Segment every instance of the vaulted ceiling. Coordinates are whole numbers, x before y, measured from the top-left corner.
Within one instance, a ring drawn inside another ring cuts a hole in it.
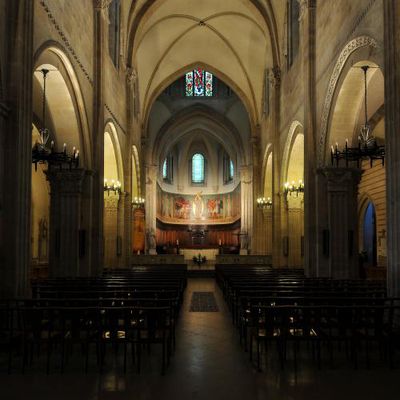
[[[142,0],[137,2],[131,11],[130,22],[130,33],[127,45],[130,61],[137,71],[139,86],[139,94],[142,116],[146,119],[152,104],[162,90],[187,70],[195,66],[203,66],[223,80],[234,89],[246,106],[253,125],[258,123],[261,113],[265,70],[277,63],[276,39],[270,39],[277,30],[270,0],[231,0],[227,1],[205,0],[158,0],[148,1]]]

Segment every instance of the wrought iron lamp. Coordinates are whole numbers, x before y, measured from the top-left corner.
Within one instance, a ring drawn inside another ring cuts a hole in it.
[[[272,200],[270,197],[264,198],[266,197],[260,197],[258,198],[257,199],[257,207],[263,209],[265,208],[270,209],[272,208]]]
[[[32,149],[32,163],[35,164],[35,170],[37,170],[37,163],[43,164],[47,163],[49,168],[54,167],[59,167],[61,170],[64,166],[70,169],[79,167],[79,151],[74,147],[71,155],[67,153],[67,146],[65,142],[63,145],[63,151],[57,153],[54,149],[54,141],[51,141],[50,148],[47,146],[50,136],[50,132],[46,125],[46,83],[47,75],[50,71],[44,68],[40,70],[43,76],[43,87],[42,110],[42,122],[43,126],[39,131],[40,135],[39,142],[36,142]]]
[[[349,147],[347,138],[344,149],[339,149],[338,143],[336,143],[335,147],[331,146],[331,161],[332,165],[339,165],[340,160],[344,159],[347,168],[350,162],[356,162],[358,167],[360,167],[360,161],[369,159],[371,168],[374,160],[381,160],[383,166],[384,165],[385,153],[385,146],[378,145],[376,139],[371,132],[371,128],[368,122],[367,105],[367,73],[370,67],[366,65],[361,67],[364,74],[364,102],[365,122],[361,127],[358,139],[358,147]]]
[[[132,203],[133,207],[136,208],[143,208],[145,203],[145,199],[140,197],[134,197]]]
[[[104,191],[108,193],[109,196],[110,192],[114,192],[114,194],[121,194],[121,184],[119,181],[111,180],[110,182],[106,179],[104,179]]]
[[[297,184],[293,180],[291,183],[287,182],[284,185],[284,194],[285,196],[295,194],[296,194],[297,197],[299,194],[300,193],[304,193],[304,182],[300,179]]]

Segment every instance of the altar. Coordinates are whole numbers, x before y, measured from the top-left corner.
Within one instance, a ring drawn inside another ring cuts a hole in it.
[[[219,253],[219,249],[217,248],[205,248],[203,249],[199,248],[197,249],[181,248],[179,253],[183,255],[186,262],[194,260],[193,259],[193,257],[197,257],[200,253],[201,257],[206,257],[207,260],[211,262],[215,263],[216,257]]]

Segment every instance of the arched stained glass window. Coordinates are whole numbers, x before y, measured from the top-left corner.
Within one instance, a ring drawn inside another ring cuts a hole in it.
[[[205,177],[205,162],[204,157],[201,153],[197,153],[193,155],[192,160],[192,183],[201,184],[199,183],[204,183]]]
[[[229,167],[229,176],[230,180],[233,180],[234,176],[234,165],[232,160],[230,160]]]
[[[198,68],[186,74],[186,96],[191,97],[195,96],[196,97],[209,97],[213,96],[213,75],[206,71],[201,68]]]
[[[168,183],[172,183],[173,179],[173,159],[172,155],[168,155],[164,160],[162,164],[162,167],[161,172],[163,181]]]
[[[166,157],[163,163],[162,171],[162,175],[163,179],[167,179],[168,177],[168,172],[167,159]]]

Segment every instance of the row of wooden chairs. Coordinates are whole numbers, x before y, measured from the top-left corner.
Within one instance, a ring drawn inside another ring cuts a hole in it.
[[[175,347],[175,328],[187,281],[185,268],[144,267],[115,272],[107,271],[102,277],[86,278],[54,278],[32,282],[32,298],[0,300],[0,342],[7,357],[7,370],[11,373],[16,367],[16,359],[22,371],[44,359],[48,374],[57,361],[60,371],[64,371],[72,353],[80,355],[86,372],[94,357],[99,371],[102,371],[110,354],[115,354],[114,360],[121,360],[119,349],[123,349],[123,370],[127,371],[127,361],[129,354],[139,373],[144,348],[149,353],[154,345],[159,345],[161,350],[161,373],[164,374]]]
[[[317,359],[319,367],[321,362],[321,348],[328,348],[331,361],[334,355],[333,348],[334,344],[344,344],[350,359],[357,365],[359,349],[364,345],[367,363],[369,367],[370,344],[375,343],[393,367],[394,342],[397,337],[396,323],[399,319],[400,299],[388,298],[382,281],[338,280],[323,278],[306,278],[302,270],[290,269],[272,269],[267,266],[228,266],[218,265],[216,269],[217,280],[232,314],[232,320],[239,330],[240,341],[246,351],[250,351],[251,360],[255,346],[257,354],[257,365],[260,369],[262,348],[267,356],[271,342],[275,342],[281,366],[285,365],[288,347],[292,342],[294,360],[296,369],[299,344],[306,341],[308,347],[313,349],[313,359]]]

